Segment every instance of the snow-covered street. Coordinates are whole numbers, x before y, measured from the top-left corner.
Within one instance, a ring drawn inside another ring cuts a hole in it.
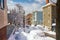
[[[46,36],[45,37],[44,31],[47,31],[42,27],[37,26],[35,27],[26,27],[23,29],[24,28],[19,28],[15,33],[13,36],[12,34],[8,40],[56,40],[56,39]],[[11,36],[12,36],[12,37],[11,38]]]

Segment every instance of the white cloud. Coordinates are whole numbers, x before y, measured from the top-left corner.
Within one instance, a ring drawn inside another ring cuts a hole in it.
[[[22,5],[26,13],[26,14],[31,13],[34,11],[39,10],[37,11],[41,11],[42,10],[41,5],[41,3],[39,3],[33,2],[35,3],[18,3]],[[13,0],[8,0],[7,4],[8,3],[9,10],[10,9],[14,8],[15,4],[17,3],[12,1]],[[38,0],[39,1],[41,2],[41,0]],[[31,1],[32,0],[30,0],[30,1]],[[37,1],[37,0],[36,0],[36,1]]]
[[[40,6],[42,5],[35,3],[31,3],[33,4],[28,3],[24,3],[22,4],[21,4],[26,12],[26,14],[31,13],[34,11],[38,10],[39,11],[40,10],[41,12],[41,10]]]
[[[51,2],[49,3],[53,3],[50,1],[53,1],[55,3],[58,1],[56,0],[48,0]]]
[[[9,10],[10,8],[10,10],[14,8],[15,2],[14,2],[11,0],[7,0],[7,5]]]
[[[41,11],[42,11],[42,6],[45,1],[46,0],[34,0],[36,1],[32,3],[28,3],[24,2],[26,3],[21,3],[20,1],[19,5],[20,3],[23,7],[26,13],[27,14],[32,12],[36,10]],[[15,8],[14,7],[16,3],[17,2],[13,2],[12,0],[7,0],[7,4],[9,9]],[[32,0],[28,0],[30,1]],[[55,0],[55,1],[56,1],[57,0]],[[36,3],[37,2],[39,3]]]
[[[40,4],[45,2],[47,0],[35,0],[35,1],[40,3]]]
[[[26,14],[31,13],[34,11],[38,10],[39,11],[43,10],[41,9],[41,5],[37,3],[33,2],[35,3],[20,3],[23,7],[26,13]]]
[[[40,2],[43,0],[36,0],[34,1]]]
[[[38,11],[42,11],[42,5],[40,4],[42,4],[46,1],[44,0],[34,0],[40,3],[33,2],[35,3],[30,4],[32,3],[24,3],[20,5],[24,5],[23,6],[26,12],[26,14],[30,13],[37,10]]]
[[[33,3],[32,5],[34,8],[38,7],[38,4],[37,3]]]

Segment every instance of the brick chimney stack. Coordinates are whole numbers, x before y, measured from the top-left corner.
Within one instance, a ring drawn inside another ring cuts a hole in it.
[[[46,0],[46,4],[50,3],[49,2],[49,0]]]

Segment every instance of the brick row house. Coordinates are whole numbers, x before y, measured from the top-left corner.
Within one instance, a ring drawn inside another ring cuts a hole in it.
[[[30,13],[26,15],[26,25],[31,25],[32,23],[32,14]]]
[[[0,40],[7,40],[6,34],[7,30],[6,29],[8,24],[7,17],[7,0],[0,0]]]

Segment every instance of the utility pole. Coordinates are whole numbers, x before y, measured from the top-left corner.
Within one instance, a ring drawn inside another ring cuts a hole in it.
[[[57,15],[56,20],[56,40],[60,40],[60,0],[57,0],[56,9],[57,13],[55,14]]]

